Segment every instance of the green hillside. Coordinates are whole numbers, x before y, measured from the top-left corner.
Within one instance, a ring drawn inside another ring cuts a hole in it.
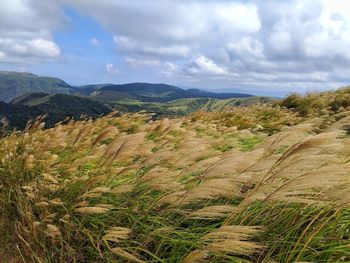
[[[162,103],[158,102],[143,102],[135,100],[127,100],[127,99],[120,101],[109,101],[108,104],[113,107],[122,112],[137,112],[143,110],[149,112],[154,113],[159,116],[183,116],[200,110],[207,111],[220,111],[232,107],[244,107],[252,105],[259,104],[269,103],[276,100],[270,97],[257,97],[239,98],[222,100],[210,98],[190,98],[180,99]]]
[[[56,122],[68,117],[78,118],[81,114],[93,117],[108,113],[113,109],[123,113],[143,111],[154,113],[156,117],[167,116],[173,117],[186,115],[200,110],[209,111],[219,111],[230,107],[250,105],[271,102],[271,98],[260,97],[239,93],[217,93],[196,89],[186,90],[175,86],[164,84],[140,83],[131,83],[119,85],[105,84],[97,84],[74,87],[57,78],[43,77],[28,73],[8,72],[0,72],[0,101],[5,101],[1,105],[1,117],[9,120],[11,127],[24,128],[28,120],[33,119],[40,115],[47,114],[45,126],[50,127]]]
[[[14,128],[23,129],[29,120],[35,120],[38,116],[47,115],[44,121],[45,121],[46,127],[51,127],[57,122],[62,121],[68,117],[72,117],[78,119],[83,115],[94,118],[110,113],[113,110],[108,106],[100,102],[81,97],[69,95],[60,94],[29,93],[31,94],[23,95],[12,102],[14,103],[0,103],[0,119],[5,118],[8,120],[10,128]]]
[[[52,127],[56,122],[64,120],[67,117],[73,117],[77,119],[82,115],[95,118],[102,114],[106,114],[110,112],[114,109],[122,113],[127,113],[143,111],[154,114],[156,118],[167,116],[170,117],[184,116],[197,111],[221,111],[231,107],[242,106],[247,106],[269,102],[271,98],[257,97],[234,99],[220,100],[208,98],[199,98],[181,99],[163,103],[157,102],[144,102],[133,100],[124,100],[105,103],[84,97],[70,95],[60,94],[32,93],[28,93],[14,99],[11,103],[0,103],[0,118],[6,118],[9,122],[11,128],[23,129],[28,121],[36,119],[39,116],[48,114],[45,120],[47,127]]]
[[[119,104],[123,105],[130,104],[130,101],[137,101],[141,103],[166,103],[182,99],[215,99],[236,99],[251,98],[255,100],[253,95],[240,93],[218,93],[206,91],[198,89],[184,89],[174,86],[165,84],[143,83],[130,83],[117,85],[111,84],[95,84],[79,86],[71,86],[62,80],[57,78],[39,76],[30,73],[10,72],[1,71],[0,74],[0,101],[9,102],[14,99],[23,95],[30,93],[61,94],[79,95],[103,102],[107,102],[110,104]],[[198,103],[202,104],[203,100],[199,100],[196,104]],[[151,105],[157,109],[159,105]]]
[[[8,102],[17,97],[26,93],[38,92],[42,92],[50,94],[60,93],[61,94],[71,94],[73,91],[72,87],[64,81],[57,78],[49,77],[44,77],[36,75],[30,73],[26,73],[10,72],[0,71],[0,101]]]
[[[234,93],[217,93],[196,89],[190,89],[186,90],[181,88],[170,85],[164,84],[142,83],[127,83],[129,84],[117,85],[109,85],[101,87],[97,87],[90,95],[95,98],[100,100],[107,101],[112,101],[128,99],[131,100],[136,100],[144,102],[166,102],[186,98],[211,98],[218,99],[239,98],[254,97],[250,94]],[[93,86],[87,88],[89,89],[93,88]]]
[[[82,95],[84,95],[88,96],[95,91],[100,89],[105,86],[111,85],[113,84],[89,84],[87,85],[79,86],[75,86],[74,88],[76,92]]]

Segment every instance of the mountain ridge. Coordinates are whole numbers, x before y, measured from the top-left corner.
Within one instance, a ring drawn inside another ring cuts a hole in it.
[[[184,98],[212,98],[221,99],[236,98],[251,97],[254,95],[242,93],[219,93],[197,89],[185,89],[172,85],[161,83],[157,83],[137,82],[121,84],[89,84],[81,86],[74,86],[69,84],[63,80],[55,77],[42,76],[27,72],[4,71],[0,71],[0,101],[9,102],[17,97],[27,93],[32,93],[65,94],[86,96],[99,100],[109,100],[111,97],[114,100],[134,99],[146,102],[164,102]]]
[[[53,77],[41,76],[26,72],[0,71],[0,101],[9,102],[13,99],[17,97],[26,93],[37,92],[43,92],[51,94],[70,94],[74,93],[73,88],[69,84],[62,80],[58,78]]]
[[[183,89],[176,86],[163,83],[154,83],[136,82],[132,82],[134,83],[120,84],[106,85],[99,88],[94,91],[91,95],[95,96],[98,100],[99,96],[103,98],[106,94],[110,98],[114,98],[113,94],[117,96],[127,97],[130,99],[134,99],[139,100],[145,102],[166,102],[178,99],[187,98],[212,98],[217,99],[240,98],[253,97],[254,95],[242,93],[218,93],[197,89]]]
[[[67,117],[72,117],[77,119],[82,115],[94,118],[103,114],[107,114],[114,110],[124,113],[144,110],[156,114],[156,116],[182,116],[200,110],[208,110],[234,106],[242,106],[266,102],[270,100],[248,94],[238,93],[218,93],[197,89],[183,89],[179,87],[162,83],[152,83],[138,82],[123,84],[92,84],[81,86],[72,86],[60,79],[51,77],[44,77],[26,72],[1,71],[0,76],[0,101],[4,101],[0,105],[0,118],[8,119],[10,127],[23,129],[28,121],[42,115],[48,115],[46,119],[46,127],[51,127],[57,122],[61,121]]]

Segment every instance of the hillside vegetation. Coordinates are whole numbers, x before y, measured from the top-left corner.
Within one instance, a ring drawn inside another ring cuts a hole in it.
[[[151,116],[144,113],[118,115],[113,114],[94,120],[72,121],[65,125],[59,124],[52,129],[42,130],[39,122],[22,132],[9,135],[0,140],[0,173],[0,258],[5,262],[235,262],[350,262],[350,176],[350,138],[346,132],[350,117],[347,90],[335,92],[302,96],[294,94],[275,104],[233,108],[218,112],[197,112],[189,116],[170,119],[151,120]]]
[[[25,128],[28,121],[32,121],[39,118],[45,121],[45,127],[53,127],[58,122],[63,121],[68,118],[80,119],[82,115],[86,117],[96,118],[111,112],[112,108],[100,102],[81,97],[71,95],[59,94],[33,93],[28,93],[19,97],[18,97],[11,103],[4,103],[0,102],[0,117],[6,124],[6,128],[10,130],[15,128],[22,130]]]
[[[199,110],[208,111],[218,111],[223,110],[229,107],[254,105],[268,102],[273,100],[267,97],[257,97],[243,98],[220,100],[208,98],[190,98],[161,103],[157,102],[143,102],[132,100],[128,100],[105,103],[80,96],[59,94],[33,93],[28,93],[14,99],[11,103],[0,103],[0,119],[5,119],[8,125],[7,129],[11,130],[15,128],[21,130],[25,128],[27,122],[45,114],[45,127],[52,127],[54,124],[67,118],[73,118],[78,119],[82,116],[91,117],[95,118],[109,113],[114,109],[122,113],[138,112],[142,110],[155,115],[154,118],[184,116]]]
[[[253,97],[253,95],[240,93],[219,93],[206,91],[198,89],[184,89],[174,86],[165,84],[145,83],[129,83],[116,85],[114,84],[92,84],[80,86],[72,86],[60,79],[52,77],[46,77],[24,72],[0,71],[0,101],[9,102],[18,97],[30,93],[63,94],[77,95],[86,97],[104,102],[111,102],[128,100],[132,100],[142,102],[166,102],[179,99],[190,98],[210,98],[217,99],[244,98]]]
[[[102,114],[110,113],[114,109],[122,113],[136,112],[143,110],[154,114],[158,117],[167,117],[183,116],[198,110],[218,110],[227,106],[248,105],[271,101],[271,98],[256,97],[249,94],[235,93],[218,93],[195,89],[184,89],[170,85],[164,84],[142,83],[130,83],[117,85],[111,84],[96,84],[74,87],[61,80],[56,78],[39,76],[31,73],[8,72],[0,71],[0,120],[6,121],[9,130],[24,128],[29,120],[35,119],[41,115],[45,115],[46,127],[52,127],[56,122],[72,117],[76,119],[83,115],[94,118]]]
[[[136,100],[142,102],[167,102],[180,99],[189,98],[207,98],[220,99],[239,98],[243,98],[254,97],[250,94],[234,93],[220,93],[210,92],[202,90],[196,89],[189,89],[185,90],[171,85],[163,84],[139,83],[127,83],[129,84],[115,85],[108,85],[100,87],[96,86],[95,85],[96,89],[90,93],[90,96],[96,99],[104,101]],[[83,92],[87,90],[91,90],[92,86],[88,86],[82,89]]]
[[[159,102],[144,102],[132,100],[116,101],[115,102],[111,101],[107,102],[107,104],[119,111],[125,113],[136,112],[144,110],[150,113],[154,113],[158,116],[166,116],[170,117],[183,116],[200,110],[205,111],[219,111],[224,110],[229,107],[245,106],[249,106],[253,105],[262,104],[274,101],[274,99],[267,97],[263,97],[253,96],[255,97],[242,98],[224,99],[202,98],[188,98],[175,100],[161,103]]]
[[[26,93],[38,92],[42,92],[50,94],[54,94],[58,93],[63,94],[70,94],[74,92],[71,86],[62,80],[56,78],[50,77],[44,77],[36,75],[29,73],[24,73],[12,72],[0,71],[0,101],[9,102],[13,99],[17,97]]]

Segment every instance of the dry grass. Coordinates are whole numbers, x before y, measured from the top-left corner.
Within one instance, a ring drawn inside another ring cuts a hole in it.
[[[175,119],[151,120],[149,115],[139,114],[117,116],[113,114],[96,120],[74,121],[46,130],[41,130],[40,119],[24,132],[10,134],[0,140],[0,225],[0,257],[7,262],[299,262],[344,262],[350,260],[350,195],[348,190],[350,186],[350,140],[343,128],[336,123],[346,118],[346,114],[334,122],[329,130],[319,130],[329,116],[303,118],[285,108],[261,105],[210,113],[200,112],[191,116]]]

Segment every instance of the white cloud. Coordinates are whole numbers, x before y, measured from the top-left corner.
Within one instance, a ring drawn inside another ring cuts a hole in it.
[[[256,5],[224,1],[206,1],[186,0],[174,1],[170,0],[147,2],[141,0],[125,1],[120,0],[110,1],[100,1],[66,0],[66,3],[93,17],[110,32],[114,33],[114,41],[120,53],[133,54],[137,54],[152,57],[162,57],[165,61],[171,57],[175,59],[190,59],[195,53],[203,53],[207,50],[216,46],[220,47],[225,45],[242,34],[246,35],[258,32],[261,26]]]
[[[6,56],[5,53],[0,51],[0,61],[4,61]]]
[[[38,62],[44,60],[57,58],[60,54],[60,49],[53,39],[51,31],[63,28],[67,22],[67,19],[59,5],[53,1],[25,0],[11,0],[13,1],[0,0],[0,53],[1,51],[0,61],[4,62],[13,63],[28,64]]]
[[[208,58],[203,55],[199,55],[198,57],[193,60],[192,64],[187,70],[188,73],[196,75],[227,75],[229,74],[227,70],[227,69],[218,65],[212,60]]]
[[[230,51],[234,52],[237,57],[251,57],[255,59],[260,59],[264,57],[263,51],[264,52],[262,43],[257,39],[252,37],[244,37],[238,40],[234,40],[230,42],[227,46],[229,51]]]
[[[29,47],[35,55],[53,58],[59,56],[60,54],[60,50],[58,46],[53,41],[49,41],[44,39],[39,38],[37,39],[36,39],[28,41]]]
[[[135,70],[134,76],[138,77],[139,69],[144,68],[144,75],[155,75],[156,69],[164,76],[175,82],[197,81],[200,85],[220,87],[258,87],[272,89],[278,87],[282,90],[291,89],[294,83],[296,87],[303,88],[332,85],[345,80],[350,73],[350,3],[343,0],[310,0],[264,1],[253,0],[243,1],[211,0],[202,1],[198,0],[173,0],[153,1],[133,0],[128,1],[118,0],[95,1],[73,0],[60,0],[92,17],[114,36],[114,41],[118,55],[123,57],[130,68],[130,74]]]
[[[93,46],[98,46],[100,43],[98,39],[94,37],[93,36],[90,40],[90,44]]]
[[[175,64],[171,62],[165,62],[163,66],[163,69],[161,70],[161,74],[169,78],[178,73],[179,67]]]
[[[152,56],[177,57],[186,57],[190,51],[188,47],[184,45],[162,45],[152,44],[139,40],[133,39],[129,37],[123,36],[114,36],[113,38],[114,42],[117,46],[120,51],[125,53],[140,54]]]
[[[115,65],[111,63],[107,63],[105,66],[105,69],[107,73],[111,74],[115,74],[119,73],[119,69],[118,68],[114,66]]]
[[[343,0],[316,0],[260,1],[256,0],[238,1],[216,0],[169,0],[155,1],[133,0],[107,0],[101,1],[67,0],[48,1],[32,0],[0,0],[0,61],[14,62],[33,61],[58,58],[60,51],[51,33],[68,23],[63,12],[63,7],[69,7],[95,20],[112,36],[118,61],[125,61],[117,66],[109,63],[106,71],[112,73],[119,72],[128,75],[128,79],[145,77],[154,78],[164,75],[169,81],[186,85],[186,81],[195,80],[202,86],[229,87],[253,87],[273,89],[290,90],[293,85],[302,89],[320,86],[324,87],[347,82],[350,74],[350,2]],[[98,39],[91,38],[91,46],[99,43]]]
[[[287,31],[281,30],[277,30],[279,31],[272,32],[269,38],[268,43],[273,50],[275,54],[281,55],[290,53],[293,47],[292,38],[289,32]]]
[[[132,67],[157,67],[161,65],[161,63],[159,60],[153,59],[138,58],[126,57],[125,60],[126,63]]]
[[[249,4],[245,5],[237,3],[231,3],[227,3],[211,4],[209,12],[213,12],[212,19],[214,23],[222,33],[227,33],[231,34],[236,32],[249,33],[253,33],[258,32],[261,26],[258,14],[257,13],[257,7],[253,4]]]
[[[0,59],[0,61],[9,62],[15,62],[28,63],[27,60],[31,61],[34,59],[38,60],[39,59],[50,59],[58,57],[60,54],[60,50],[58,46],[52,41],[47,40],[40,38],[28,40],[24,40],[18,41],[17,39],[7,38],[0,38],[0,50],[3,55]]]

